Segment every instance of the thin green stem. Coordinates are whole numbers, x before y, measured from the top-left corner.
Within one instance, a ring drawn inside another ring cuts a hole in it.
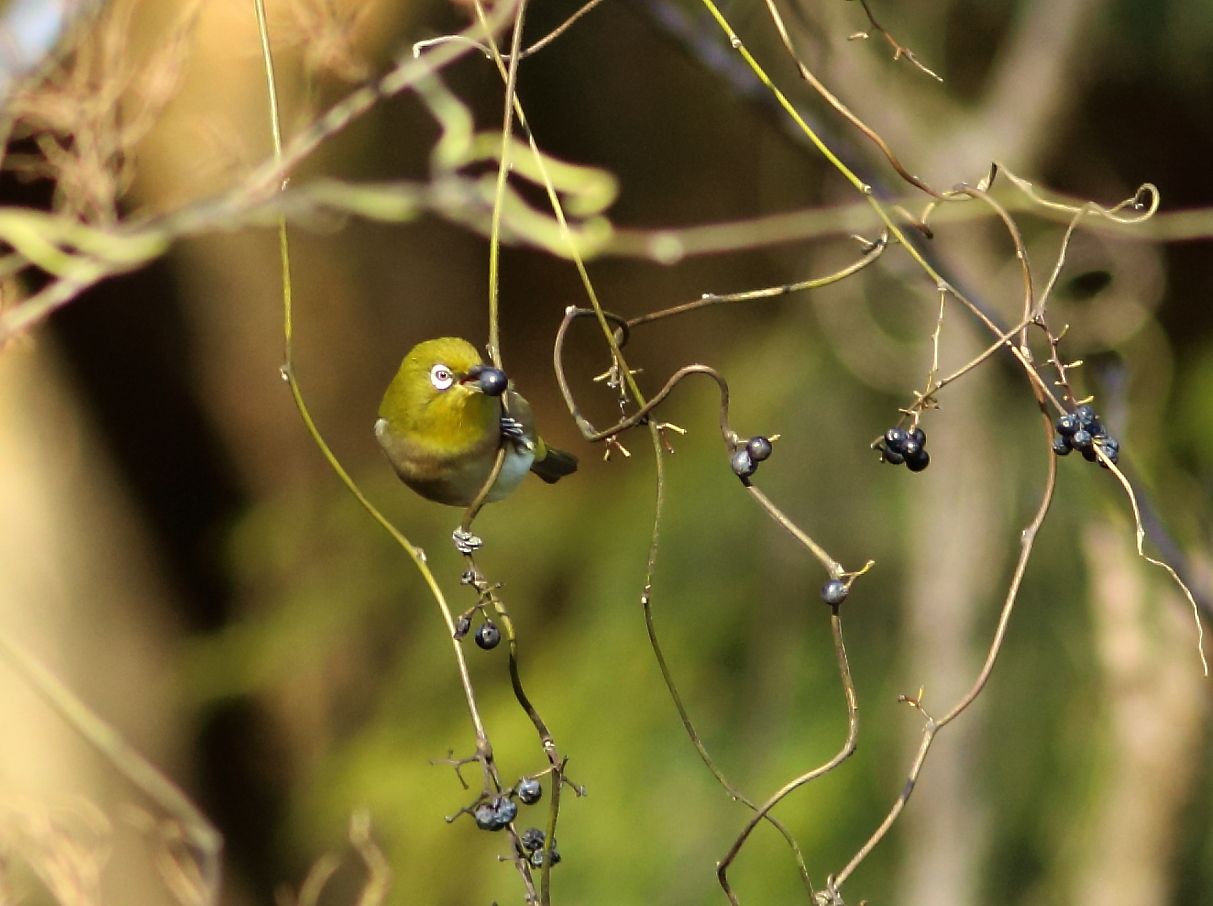
[[[501,148],[489,234],[489,332],[488,351],[495,366],[501,367],[499,314],[501,221],[507,181],[511,166],[511,152],[518,67],[522,57],[520,52],[527,0],[518,0],[513,27],[508,65],[505,69],[505,96],[501,142]],[[499,68],[506,65],[488,27],[487,17],[480,0],[476,0],[477,17],[485,28],[490,52]]]
[[[689,713],[665,656],[657,635],[652,604],[653,590],[659,546],[661,522],[665,507],[665,457],[662,449],[660,429],[651,420],[648,426],[654,449],[656,472],[656,486],[653,521],[641,600],[647,634],[662,677],[685,732],[705,765],[729,797],[756,812],[759,807],[755,802],[732,784],[710,754]],[[809,874],[800,846],[789,830],[774,816],[766,813],[765,818],[784,838],[792,852],[803,884],[810,898],[814,892]]]
[[[478,750],[487,744],[487,736],[475,697],[462,646],[455,638],[455,623],[444,595],[426,561],[424,552],[408,540],[371,502],[341,464],[321,434],[307,406],[293,368],[293,322],[292,289],[288,237],[285,217],[281,213],[278,217],[279,251],[282,266],[285,358],[282,374],[288,384],[293,400],[309,436],[329,465],[347,489],[371,516],[405,551],[419,572],[439,607],[450,636],[469,712],[478,740]],[[263,0],[253,0],[257,16],[264,66],[266,73],[271,129],[276,164],[282,165],[282,154],[279,109],[274,76],[275,72]]]

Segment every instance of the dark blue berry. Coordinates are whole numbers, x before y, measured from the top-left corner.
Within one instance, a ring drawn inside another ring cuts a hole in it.
[[[520,836],[520,842],[524,850],[530,853],[543,847],[545,836],[544,832],[538,828],[532,827],[525,830]]]
[[[1081,428],[1068,439],[1071,447],[1079,451],[1083,451],[1091,448],[1093,441],[1092,434],[1083,428]]]
[[[457,619],[454,635],[454,639],[462,639],[470,631],[471,623],[470,617],[466,615],[462,615]]]
[[[501,633],[498,627],[491,621],[487,621],[479,627],[475,635],[476,644],[484,650],[490,650],[496,647],[499,643],[501,639]]]
[[[897,427],[891,427],[885,433],[884,437],[887,448],[895,452],[902,453],[904,452],[902,448],[909,436],[905,430]]]
[[[486,801],[481,803],[476,806],[473,812],[473,816],[476,823],[479,828],[485,830],[495,830],[500,828],[495,827],[495,821],[497,810],[491,802]]]
[[[496,818],[497,826],[504,827],[514,820],[518,815],[518,805],[505,797],[502,797],[496,800],[497,804],[497,814]]]
[[[1104,454],[1111,463],[1117,464],[1119,456],[1119,442],[1114,438],[1110,437],[1106,437],[1101,440],[1100,445]],[[1106,468],[1106,464],[1100,463]]]
[[[838,579],[831,579],[821,588],[821,597],[828,604],[832,606],[840,605],[844,601],[848,594],[849,590],[846,584],[842,581]]]
[[[907,439],[903,444],[900,451],[908,462],[919,455],[923,450],[922,446],[916,441],[912,439]]]
[[[738,477],[744,479],[754,474],[757,467],[746,448],[743,447],[736,450],[731,457],[731,468]]]
[[[920,427],[916,426],[907,432],[909,438],[917,443],[921,447],[925,447],[926,437],[925,432]]]
[[[1080,452],[1084,459],[1089,462],[1093,462],[1097,461],[1097,456],[1093,445],[1081,449]]]
[[[1079,405],[1075,410],[1074,413],[1083,427],[1088,426],[1095,421],[1097,416],[1093,407],[1087,404]]]
[[[1055,454],[1059,456],[1063,456],[1067,455],[1071,452],[1071,448],[1065,437],[1059,434],[1053,438],[1052,447]]]
[[[477,826],[484,830],[498,831],[504,828],[514,819],[517,813],[517,805],[503,795],[480,803],[474,809],[473,816]]]
[[[884,449],[882,452],[882,457],[885,462],[896,465],[902,464],[906,458],[901,453],[891,449]]]
[[[505,827],[516,818],[518,809],[517,804],[505,797],[499,797],[494,800],[495,808],[495,815],[494,819],[496,826],[492,829],[497,830]]]
[[[486,366],[480,370],[477,380],[480,389],[486,396],[495,397],[501,396],[506,390],[508,386],[508,377],[503,371],[494,367]]]
[[[769,458],[772,452],[772,445],[770,440],[764,436],[754,436],[748,441],[745,448],[750,458],[755,464],[764,461]]]
[[[929,454],[925,449],[919,448],[917,452],[912,456],[909,454],[906,455],[906,466],[912,472],[920,472],[927,468],[930,462],[930,458]]]
[[[1081,427],[1077,416],[1073,414],[1068,413],[1059,417],[1055,423],[1055,427],[1058,433],[1064,437],[1070,437]]]
[[[533,804],[539,801],[542,795],[542,786],[539,780],[534,778],[524,778],[519,783],[517,787],[517,793],[520,800],[525,804]]]

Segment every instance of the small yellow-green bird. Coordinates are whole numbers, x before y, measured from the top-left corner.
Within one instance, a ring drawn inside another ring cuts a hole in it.
[[[402,481],[421,496],[440,503],[459,506],[470,505],[489,477],[499,449],[504,445],[507,458],[486,500],[498,501],[516,488],[529,469],[550,484],[577,470],[577,460],[573,455],[547,446],[535,431],[531,407],[523,396],[514,391],[503,371],[484,364],[476,348],[463,338],[445,337],[420,342],[406,354],[380,405],[374,434]]]

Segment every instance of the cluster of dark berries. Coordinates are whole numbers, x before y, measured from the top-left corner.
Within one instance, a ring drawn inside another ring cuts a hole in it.
[[[1119,456],[1119,442],[1113,437],[1107,434],[1098,416],[1092,406],[1084,404],[1076,407],[1073,413],[1066,413],[1057,418],[1054,424],[1056,434],[1053,440],[1053,450],[1059,456],[1067,455],[1073,450],[1080,452],[1084,459],[1094,462],[1098,459],[1095,448],[1099,447],[1110,462],[1117,463]],[[1101,466],[1107,467],[1102,461]]]
[[[520,836],[519,841],[523,851],[531,865],[536,868],[542,868],[544,863],[545,855],[544,849],[545,835],[539,828],[531,827],[524,831]],[[561,857],[556,847],[556,842],[554,837],[550,851],[550,861],[553,866],[561,861]]]
[[[515,794],[525,805],[532,805],[540,800],[543,792],[539,779],[527,777],[520,780],[515,789],[506,794],[487,799],[477,805],[473,810],[473,816],[478,827],[484,830],[495,831],[503,829],[517,816],[518,806],[512,799]],[[539,840],[542,846],[542,833]]]
[[[882,443],[877,446],[881,452],[883,461],[896,465],[905,464],[911,472],[920,472],[930,464],[930,457],[925,448],[926,439],[925,432],[917,425],[908,431],[898,427],[891,427],[885,433]]]
[[[764,436],[753,436],[745,444],[737,447],[734,451],[731,458],[731,467],[734,473],[745,483],[757,470],[759,464],[769,458],[773,449],[771,440]]]

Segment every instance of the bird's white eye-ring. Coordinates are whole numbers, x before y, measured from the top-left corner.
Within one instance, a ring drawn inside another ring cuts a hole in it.
[[[446,365],[440,363],[434,365],[431,369],[429,375],[431,383],[436,389],[440,391],[448,389],[454,382],[454,375]]]

